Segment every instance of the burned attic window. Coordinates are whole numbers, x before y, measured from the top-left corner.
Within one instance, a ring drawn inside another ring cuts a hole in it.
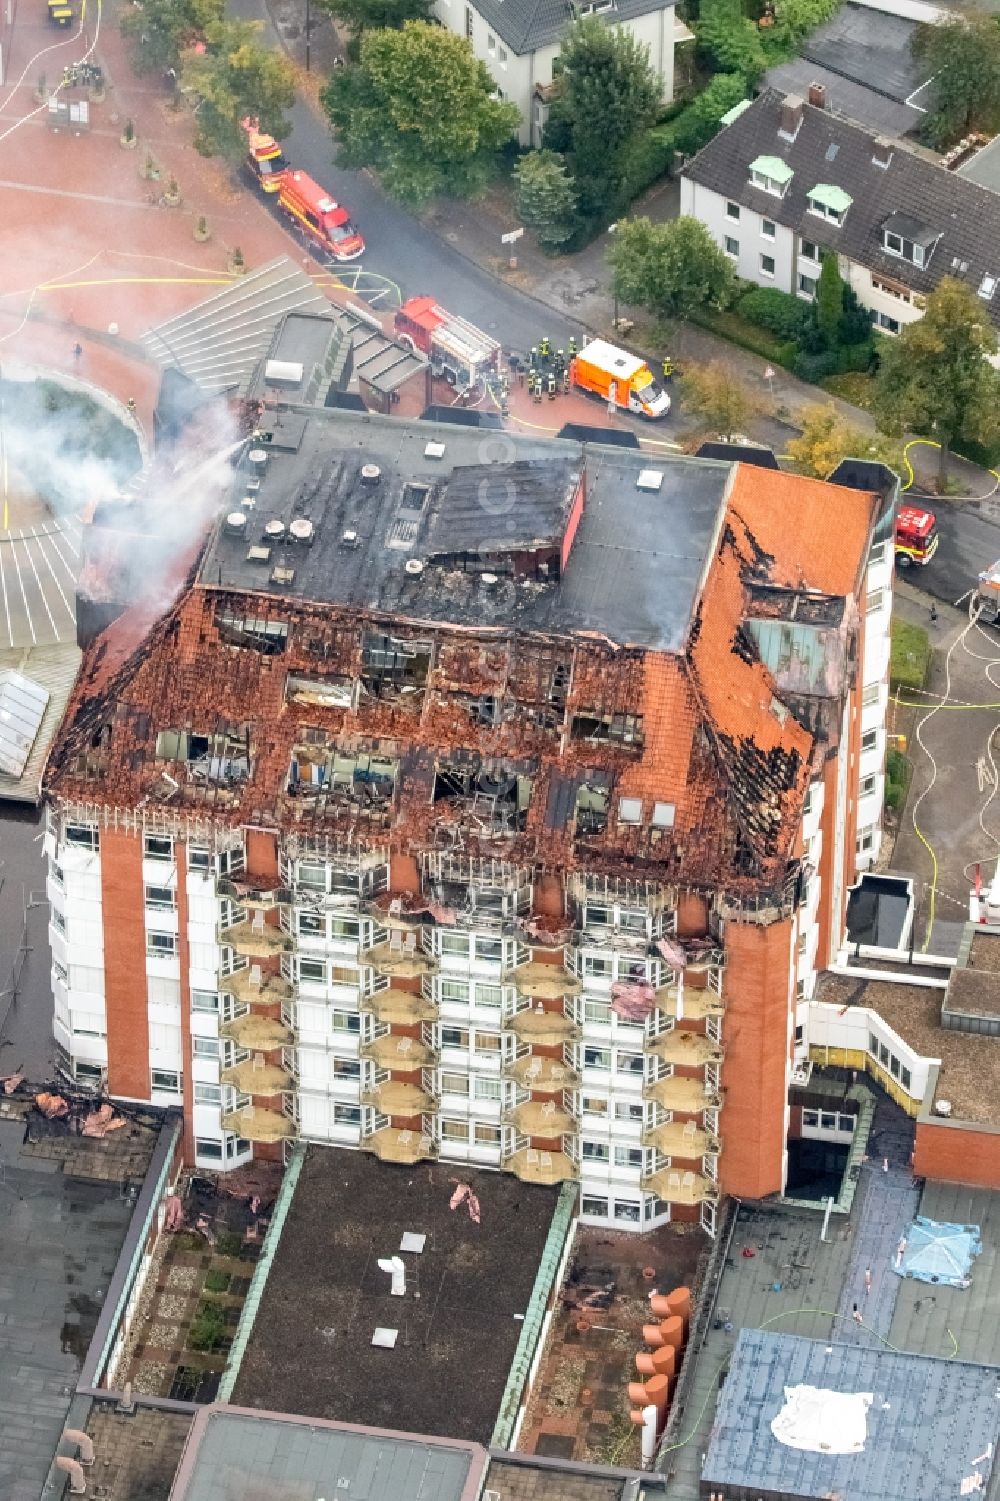
[[[263,654],[276,655],[285,652],[290,627],[286,621],[243,616],[236,614],[221,606],[216,613],[216,625],[221,639],[225,644],[255,650]]]
[[[342,675],[324,679],[315,679],[289,674],[286,685],[286,697],[288,702],[315,707],[351,709],[354,703],[355,685],[353,679]]]
[[[625,745],[633,745],[640,749],[643,743],[643,722],[641,716],[626,714],[601,715],[596,711],[584,711],[572,717],[571,738],[593,742],[614,742]]]
[[[384,811],[393,801],[399,766],[397,759],[344,751],[326,744],[321,746],[314,744],[310,735],[308,742],[305,737],[293,750],[287,785],[288,795],[333,809],[338,806],[351,807],[362,813]]]
[[[193,782],[234,784],[246,781],[251,773],[250,724],[236,726],[204,732],[182,729],[168,729],[158,732],[155,751],[155,760],[186,763],[188,780]]]
[[[413,642],[367,631],[363,639],[361,686],[372,697],[385,700],[413,699],[415,707],[427,681],[433,649],[428,642]]]
[[[534,778],[519,773],[504,762],[483,762],[473,756],[464,761],[437,762],[432,802],[457,805],[465,818],[482,832],[493,834],[513,834],[525,829]]]
[[[597,835],[605,832],[608,820],[609,794],[607,789],[593,783],[585,782],[577,790],[574,814],[576,835]]]

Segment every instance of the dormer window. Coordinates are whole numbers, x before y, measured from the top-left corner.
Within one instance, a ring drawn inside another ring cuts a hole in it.
[[[818,184],[808,195],[808,211],[837,225],[841,225],[852,202],[850,196],[842,189],[834,185]]]
[[[792,170],[780,158],[768,156],[760,156],[750,163],[750,181],[753,186],[775,196],[783,197],[793,176]]]
[[[901,214],[893,214],[882,225],[882,246],[887,253],[907,261],[921,270],[928,264],[939,235],[909,216]]]

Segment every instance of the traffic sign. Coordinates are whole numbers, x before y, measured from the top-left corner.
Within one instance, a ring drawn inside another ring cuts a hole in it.
[[[519,240],[524,235],[524,228],[522,227],[512,231],[501,235],[501,244],[512,244]]]

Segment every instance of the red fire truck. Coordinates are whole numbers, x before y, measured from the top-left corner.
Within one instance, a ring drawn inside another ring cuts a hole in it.
[[[936,552],[939,542],[935,514],[922,507],[907,504],[897,511],[895,537],[895,556],[897,567],[903,568],[913,565],[927,565]]]
[[[278,192],[282,179],[289,167],[279,145],[272,136],[261,132],[253,125],[244,122],[248,137],[247,170],[256,184],[263,192],[271,194]]]
[[[451,384],[459,388],[475,387],[486,375],[499,372],[501,349],[500,343],[463,318],[449,313],[428,296],[417,296],[408,300],[395,314],[395,329],[400,343],[428,356],[434,376],[442,376]]]
[[[301,232],[338,261],[352,261],[363,255],[366,243],[351,221],[347,210],[330,197],[310,176],[300,170],[287,170],[281,177],[278,190],[278,206],[296,222]]]

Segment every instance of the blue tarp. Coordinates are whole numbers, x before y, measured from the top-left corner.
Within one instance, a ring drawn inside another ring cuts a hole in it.
[[[970,1285],[972,1262],[982,1249],[980,1226],[941,1222],[918,1216],[914,1220],[898,1248],[893,1268],[900,1276],[935,1284],[963,1288]]]

